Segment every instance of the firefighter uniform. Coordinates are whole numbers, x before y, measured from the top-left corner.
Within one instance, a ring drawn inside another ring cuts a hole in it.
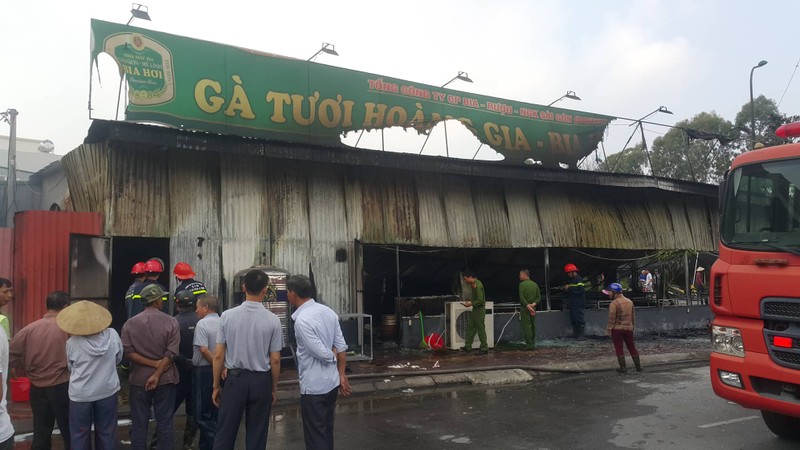
[[[568,281],[565,287],[567,294],[567,301],[570,311],[570,319],[573,329],[573,337],[579,339],[583,339],[585,332],[584,308],[585,306],[585,285],[583,280],[578,274],[576,265],[569,264],[565,267],[565,271],[568,275]]]

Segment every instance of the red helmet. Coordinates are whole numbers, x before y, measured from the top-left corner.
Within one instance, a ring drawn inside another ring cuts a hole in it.
[[[144,271],[150,273],[159,273],[163,272],[163,265],[159,260],[153,259],[144,263]]]
[[[133,267],[131,271],[131,274],[136,275],[143,274],[145,273],[144,266],[145,268],[145,263],[141,262],[137,262]]]
[[[578,268],[574,264],[570,263],[566,265],[565,264],[564,271],[565,273],[576,272],[578,272]]]
[[[174,270],[174,274],[178,279],[183,280],[194,278],[196,274],[194,272],[190,264],[184,262],[180,262],[175,265]]]

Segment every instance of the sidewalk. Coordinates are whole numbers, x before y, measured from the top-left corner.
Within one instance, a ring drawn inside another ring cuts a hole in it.
[[[519,350],[510,345],[505,345],[484,355],[475,351],[468,353],[452,350],[441,351],[388,349],[376,351],[373,361],[353,361],[348,364],[352,371],[348,376],[355,396],[392,392],[412,392],[417,389],[464,384],[487,385],[515,384],[532,381],[536,376],[546,373],[576,373],[598,371],[611,371],[618,367],[612,344],[609,338],[589,338],[583,341],[568,339],[556,339],[537,342],[537,349],[533,351]],[[645,369],[659,365],[709,360],[709,338],[700,332],[682,338],[653,336],[636,340],[636,345]],[[280,403],[298,402],[300,396],[296,368],[284,367],[281,372],[278,396]],[[17,435],[32,432],[32,416],[29,403],[9,403],[8,407]],[[128,418],[127,383],[125,379],[120,395],[119,418]],[[634,366],[626,352],[630,369]]]

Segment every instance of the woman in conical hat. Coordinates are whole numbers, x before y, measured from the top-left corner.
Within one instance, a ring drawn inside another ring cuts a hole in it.
[[[112,319],[108,310],[92,302],[86,301],[79,301],[62,310],[55,320],[62,330],[71,335],[66,344],[67,361],[70,372],[69,395],[70,400],[69,413],[71,444],[74,449],[92,449],[91,429],[94,424],[95,448],[115,448],[116,443],[118,398],[117,393],[120,389],[120,381],[115,369],[122,359],[123,349],[119,335],[113,328],[108,328]]]

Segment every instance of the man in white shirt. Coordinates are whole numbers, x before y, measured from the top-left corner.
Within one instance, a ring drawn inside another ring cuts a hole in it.
[[[0,450],[12,450],[14,446],[14,429],[7,408],[7,401],[6,397],[7,393],[7,379],[9,356],[9,350],[8,337],[3,329],[0,327]]]
[[[292,315],[294,325],[301,396],[301,409],[306,449],[333,449],[334,410],[339,391],[344,396],[350,395],[351,389],[345,371],[347,346],[344,340],[336,313],[328,307],[315,302],[312,297],[313,287],[308,277],[301,275],[295,275],[288,278],[286,285],[288,298],[296,310]]]

